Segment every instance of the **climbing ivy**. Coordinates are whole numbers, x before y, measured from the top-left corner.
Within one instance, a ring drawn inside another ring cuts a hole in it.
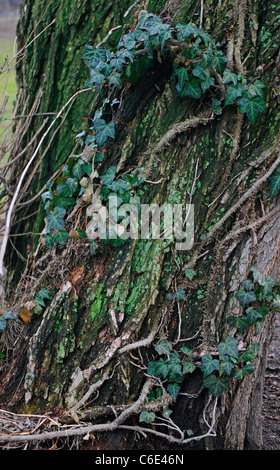
[[[91,125],[76,136],[82,147],[88,150],[76,155],[70,155],[56,186],[52,183],[48,183],[46,192],[42,194],[42,199],[45,204],[47,226],[44,241],[47,247],[52,247],[56,244],[64,245],[69,237],[64,220],[66,213],[72,210],[78,197],[82,197],[86,204],[90,204],[97,187],[103,186],[101,195],[104,199],[111,193],[117,193],[122,200],[130,198],[136,186],[144,182],[136,173],[117,178],[115,166],[110,167],[104,175],[100,175],[97,168],[103,159],[102,150],[108,139],[114,139],[116,130],[114,121],[107,122],[104,111],[106,107],[118,105],[120,101],[104,98],[104,93],[122,86],[127,80],[134,86],[156,59],[160,63],[171,58],[173,70],[172,76],[177,93],[183,98],[200,99],[203,94],[210,93],[212,113],[220,115],[224,107],[236,104],[254,125],[260,112],[266,111],[263,93],[264,84],[258,79],[247,80],[242,74],[237,75],[226,67],[227,59],[211,36],[195,25],[180,21],[175,27],[165,23],[154,14],[142,10],[138,26],[132,31],[124,35],[114,50],[101,47],[86,46],[82,53],[83,58],[89,66],[89,78],[84,86],[94,88],[102,99],[102,103],[90,120]],[[96,242],[90,239],[91,252],[95,253],[97,246]],[[80,232],[80,237],[85,238],[85,232]],[[223,97],[222,85],[227,92]]]
[[[246,350],[239,350],[239,340],[233,336],[226,336],[224,340],[217,345],[217,350],[211,354],[205,354],[200,358],[190,349],[182,346],[178,351],[174,349],[172,343],[166,339],[159,342],[155,349],[160,357],[148,363],[146,374],[159,378],[166,387],[167,392],[175,399],[180,392],[182,382],[188,374],[193,373],[195,369],[200,368],[204,385],[214,397],[218,397],[224,392],[231,390],[231,380],[234,379],[239,381],[254,371],[253,363],[257,356],[259,346],[257,342],[252,342]],[[234,327],[236,332],[242,333],[247,329],[252,328],[255,336],[259,335],[264,321],[269,311],[280,311],[280,286],[269,276],[264,279],[261,274],[255,267],[250,267],[251,279],[242,280],[242,288],[236,292],[235,296],[244,312],[241,316],[235,317],[231,316],[227,318],[228,325]],[[140,414],[141,421],[152,422],[155,417],[150,414]],[[191,278],[196,274],[193,270],[189,270],[185,273]],[[184,295],[180,295],[177,300],[187,300]],[[175,299],[179,289],[174,296],[170,296],[169,300]],[[156,393],[152,392],[152,399],[156,398]]]

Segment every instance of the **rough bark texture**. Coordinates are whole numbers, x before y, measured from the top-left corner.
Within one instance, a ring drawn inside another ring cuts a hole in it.
[[[184,343],[198,353],[215,351],[219,342],[232,331],[226,323],[227,317],[241,310],[234,296],[251,265],[279,280],[280,215],[275,211],[269,219],[263,216],[277,207],[277,201],[267,198],[266,183],[254,192],[212,233],[213,227],[273,164],[278,152],[279,125],[277,41],[272,41],[280,31],[274,17],[280,14],[280,5],[259,1],[210,1],[204,2],[204,26],[228,53],[233,70],[239,71],[241,66],[252,74],[261,64],[267,110],[254,127],[239,115],[234,105],[212,120],[208,95],[198,104],[196,100],[179,98],[171,79],[171,63],[156,63],[135,87],[127,86],[122,91],[121,105],[115,117],[117,139],[107,149],[104,169],[115,163],[121,172],[141,165],[149,169],[149,179],[159,184],[149,183],[144,203],[187,203],[198,163],[199,187],[192,196],[195,207],[195,246],[190,252],[175,252],[171,243],[161,240],[135,240],[120,248],[104,247],[94,256],[90,256],[88,244],[82,240],[71,240],[65,249],[54,249],[48,253],[42,246],[34,259],[31,255],[23,278],[13,299],[19,315],[33,293],[46,286],[54,296],[41,317],[32,316],[2,368],[0,400],[4,407],[26,412],[64,412],[74,407],[86,395],[90,401],[95,398],[92,412],[97,422],[108,413],[107,404],[117,408],[137,400],[145,379],[135,362],[146,365],[154,350],[148,340],[144,348],[127,351],[125,346],[149,337],[156,343],[160,338],[176,339],[178,332],[178,305],[166,302],[166,293],[181,287],[187,291],[188,302],[180,302],[181,338],[189,338],[199,333],[194,340]],[[81,64],[80,53],[84,45],[100,41],[98,35],[121,21],[123,13],[133,2],[108,3],[101,1],[64,2],[56,1],[46,8],[46,1],[23,1],[18,37],[24,42],[42,12],[42,30],[56,16],[57,22],[33,45],[19,71],[19,83],[25,85],[26,96],[34,96],[41,86],[45,87],[40,107],[40,112],[57,110],[83,83],[88,70]],[[218,436],[191,442],[186,448],[219,449],[258,449],[262,447],[260,419],[266,352],[273,330],[274,315],[270,313],[260,335],[255,340],[259,342],[259,354],[253,374],[246,377],[218,400],[215,427]],[[73,150],[68,135],[81,129],[81,115],[91,113],[91,98],[82,97],[72,108],[41,163],[32,189],[33,195]],[[202,415],[208,396],[198,370],[184,381],[181,392],[196,395],[195,399],[180,394],[173,408],[172,418],[183,429],[192,429],[196,436],[207,431]],[[172,20],[199,23],[201,2],[149,2],[148,9]],[[107,448],[149,447],[155,444],[151,441],[133,441],[133,433],[123,431],[107,437]],[[181,132],[171,132],[169,144],[153,152],[163,136],[177,124],[193,117],[204,117]],[[198,274],[191,282],[184,276],[185,266],[194,268]],[[250,333],[238,338],[248,345],[253,339]],[[172,448],[166,442],[156,441],[157,448]],[[42,215],[32,224],[42,230]],[[202,241],[201,234],[211,234]],[[99,393],[90,395],[97,388]]]

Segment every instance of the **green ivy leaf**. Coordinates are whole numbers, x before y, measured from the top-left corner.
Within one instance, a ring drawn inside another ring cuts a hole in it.
[[[203,374],[203,376],[207,376],[211,374],[213,371],[218,370],[219,370],[219,360],[215,359],[213,359],[211,355],[205,355],[202,357],[201,364],[201,370]]]
[[[238,300],[243,308],[244,307],[257,300],[256,299],[256,294],[252,291],[239,290],[236,294],[235,296]]]
[[[192,373],[196,368],[196,366],[189,360],[187,360],[182,363],[182,373],[184,374],[188,373]]]
[[[226,373],[224,374],[230,375],[232,370],[234,366],[234,364],[229,356],[224,356],[221,358],[220,365],[220,370],[219,368],[220,374]]]
[[[122,83],[121,78],[121,77],[120,73],[113,73],[108,77],[108,81],[109,85],[113,85],[117,87],[117,88],[121,88]]]
[[[106,123],[105,120],[101,119],[97,119],[93,121],[93,127],[96,132],[96,141],[99,147],[100,146],[102,145],[107,141],[108,137],[114,138],[115,136],[115,124],[112,122]]]
[[[93,85],[95,84],[101,86],[103,82],[105,79],[105,75],[100,72],[94,68],[90,70],[90,84]]]
[[[257,120],[259,112],[265,112],[266,110],[266,106],[264,101],[262,97],[260,96],[256,96],[252,98],[248,97],[250,96],[244,96],[246,97],[242,97],[238,102],[238,105],[241,113],[246,113],[247,116],[249,120],[252,124],[255,124]]]
[[[82,53],[82,57],[83,59],[87,59],[89,62],[90,67],[94,68],[101,62],[106,62],[107,58],[107,50],[102,48],[99,48],[95,49],[94,47],[90,46],[86,46],[83,51]]]
[[[249,326],[253,326],[256,322],[258,319],[262,319],[263,317],[259,310],[252,308],[254,307],[250,307],[246,309],[246,313],[247,321]]]
[[[223,75],[222,83],[223,82],[225,84],[232,82],[235,87],[237,86],[238,80],[238,76],[234,73],[229,70],[230,69],[225,69]]]
[[[200,83],[201,85],[201,80],[198,79],[192,76],[190,76],[188,81],[187,81],[182,89],[181,88],[177,86],[177,90],[180,96],[184,97],[188,97],[188,96],[196,99],[200,99],[202,93]]]
[[[178,383],[171,383],[167,385],[167,392],[175,399],[176,399],[181,387],[180,386]]]
[[[249,346],[249,348],[240,356],[239,361],[240,362],[252,362],[256,359],[259,347],[259,345],[258,343],[254,343]]]
[[[192,350],[185,346],[184,346],[179,349],[186,355],[190,355],[192,354]]]
[[[258,96],[264,97],[263,96],[264,94],[263,89],[266,86],[260,81],[262,80],[257,80],[248,85],[248,92],[251,97]]]
[[[280,188],[280,173],[277,171],[273,173],[269,179],[270,183],[270,197],[272,198],[279,192]]]
[[[185,84],[188,80],[188,70],[186,67],[182,66],[183,67],[176,67],[175,72],[175,74],[178,79],[178,85],[181,91],[184,88]]]
[[[189,23],[191,24],[187,24],[183,21],[181,21],[177,24],[176,29],[179,33],[181,37],[181,38],[185,39],[192,35],[195,36],[197,36],[199,32],[199,31],[196,25]]]
[[[171,381],[178,381],[177,379],[181,380],[182,374],[182,367],[180,363],[174,363],[171,365],[170,363],[169,368],[168,380]]]
[[[66,213],[65,209],[61,207],[55,207],[53,211],[49,214],[47,216],[47,223],[48,231],[55,230],[53,231],[58,231],[64,228],[64,217]]]
[[[219,74],[223,74],[224,68],[225,68],[225,64],[227,61],[227,59],[221,51],[214,51],[214,55],[211,58],[211,64],[216,70]]]
[[[227,336],[229,337],[226,337],[225,341],[218,344],[218,349],[221,355],[227,355],[234,358],[237,358],[238,354],[238,341],[234,338]]]
[[[175,298],[178,300],[182,300],[187,301],[187,297],[184,289],[180,288],[178,288],[177,292],[175,294]]]
[[[0,330],[2,330],[2,331],[6,329],[7,323],[4,317],[0,317]]]
[[[252,291],[254,288],[254,283],[250,280],[244,280],[243,279],[242,284],[246,291]]]
[[[115,178],[116,174],[116,166],[111,166],[104,175],[100,176],[100,178],[104,181],[104,185],[109,186],[111,186]]]
[[[212,101],[212,109],[215,114],[218,115],[222,114],[221,101],[220,102],[217,98],[213,98]]]
[[[208,388],[211,393],[214,397],[216,397],[220,396],[223,392],[231,390],[230,385],[228,378],[224,377],[217,377],[213,374],[210,375],[204,378],[203,382],[206,388]]]
[[[236,99],[242,96],[243,88],[243,86],[239,84],[235,86],[233,85],[231,85],[227,87],[227,93],[225,102],[225,106],[227,106],[231,104],[236,101]]]
[[[203,91],[204,92],[212,86],[216,85],[215,84],[215,81],[213,77],[208,77],[203,81],[201,83],[201,87]]]
[[[54,242],[59,244],[62,245],[66,243],[69,237],[69,235],[67,231],[65,230],[61,230],[54,234],[53,235],[53,240]]]
[[[185,276],[189,278],[191,280],[195,277],[196,273],[197,272],[192,269],[186,269],[185,272]]]
[[[133,49],[134,49],[135,45],[136,45],[135,36],[133,32],[131,33],[129,33],[123,36],[123,43],[126,49],[129,51]]]
[[[139,422],[144,422],[148,424],[152,423],[154,421],[155,417],[156,416],[154,412],[150,412],[145,410],[141,412],[139,418]]]
[[[245,329],[249,327],[250,325],[248,318],[244,316],[239,316],[241,317],[228,317],[227,322],[230,326],[234,326],[235,327],[242,333]]]
[[[81,162],[77,162],[77,163],[73,165],[72,170],[72,175],[80,181],[82,179],[83,173],[83,172],[82,168],[84,164],[81,160]]]
[[[155,349],[158,353],[158,354],[162,355],[163,354],[167,354],[167,355],[171,352],[172,348],[172,343],[167,340],[162,340],[155,348]]]
[[[111,67],[117,69],[118,72],[121,72],[124,64],[125,62],[125,60],[119,57],[114,57],[116,58],[112,59],[110,63]]]

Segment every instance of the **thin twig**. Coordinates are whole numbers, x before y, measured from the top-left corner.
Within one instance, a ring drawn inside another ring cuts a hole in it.
[[[78,95],[87,91],[92,90],[92,88],[85,88],[87,89],[80,90],[75,93],[71,97],[58,113],[55,118],[50,125],[43,135],[38,144],[36,148],[34,153],[27,164],[22,173],[18,183],[7,213],[5,231],[4,236],[2,242],[0,254],[0,276],[4,276],[4,267],[3,262],[5,254],[10,230],[11,218],[15,204],[17,199],[24,179],[31,165],[35,159],[43,142],[45,138],[48,134],[57,120],[62,114],[67,107]]]

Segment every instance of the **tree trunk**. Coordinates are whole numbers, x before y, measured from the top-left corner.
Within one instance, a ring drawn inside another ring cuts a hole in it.
[[[40,244],[35,255],[31,255],[15,294],[9,294],[18,322],[10,322],[1,340],[12,349],[2,367],[0,399],[3,407],[22,413],[53,413],[66,418],[68,412],[97,426],[92,431],[110,431],[106,438],[101,433],[99,443],[90,440],[89,448],[128,448],[262,449],[261,410],[266,353],[273,332],[274,312],[269,313],[259,334],[253,338],[251,331],[240,334],[227,324],[227,317],[242,314],[235,295],[251,266],[279,281],[280,218],[276,198],[269,198],[268,173],[279,156],[278,75],[279,68],[277,42],[272,40],[280,31],[275,19],[280,3],[243,0],[234,2],[209,0],[205,2],[156,1],[145,2],[149,10],[174,23],[182,19],[188,23],[202,24],[227,53],[229,68],[238,73],[244,68],[247,75],[255,76],[256,69],[266,86],[264,91],[267,110],[253,126],[234,104],[224,109],[221,115],[211,114],[209,93],[204,95],[201,101],[178,97],[172,78],[172,64],[168,59],[162,63],[156,61],[135,86],[125,85],[117,97],[122,101],[115,116],[116,139],[106,146],[106,157],[102,165],[103,173],[112,165],[117,165],[119,174],[143,166],[148,175],[144,203],[161,205],[165,202],[181,204],[193,203],[195,208],[195,243],[190,251],[176,251],[174,243],[167,240],[133,240],[121,247],[100,246],[95,255],[91,255],[89,244],[83,239],[68,241],[66,246],[48,250]],[[134,1],[108,3],[101,1],[63,2],[27,1],[22,2],[18,42],[23,45],[38,18],[38,11],[42,14],[41,31],[56,18],[56,22],[36,40],[18,69],[19,86],[24,86],[24,99],[32,103],[40,88],[45,88],[37,112],[57,111],[83,85],[88,73],[81,60],[81,51],[86,44],[98,43],[112,27],[125,20],[124,13]],[[200,369],[186,375],[176,401],[167,392],[150,407],[156,412],[168,406],[173,410],[172,419],[181,430],[192,430],[194,437],[205,436],[180,445],[162,425],[161,434],[134,442],[134,432],[140,429],[138,415],[147,392],[152,388],[145,375],[148,362],[156,356],[154,346],[162,339],[170,340],[176,348],[190,346],[197,358],[217,351],[217,344],[233,333],[244,348],[256,340],[259,344],[258,356],[254,362],[254,371],[240,382],[232,381],[231,390],[214,399],[203,385]],[[81,116],[94,113],[92,95],[81,94],[53,139],[45,142],[28,198],[38,193],[44,183],[66,160],[74,147],[70,137],[82,128]],[[13,324],[22,325],[27,305],[42,288],[48,288],[52,297],[41,316],[33,314],[14,344]],[[17,230],[42,231],[44,212],[40,207],[40,214],[18,224]],[[185,289],[187,300],[168,301],[165,294],[174,292]],[[10,254],[10,286],[20,276],[14,272],[15,254]],[[114,410],[121,419],[110,428],[102,427],[109,420],[114,423]],[[193,269],[197,274],[191,279],[185,276],[186,269]],[[29,204],[19,218],[35,211]],[[41,123],[42,118],[30,132],[30,138]],[[134,403],[138,405],[125,415],[125,410]],[[134,9],[127,18],[132,26]],[[69,229],[76,222],[70,217],[68,221]],[[207,433],[213,415],[212,432]],[[26,240],[16,247],[21,251]]]

